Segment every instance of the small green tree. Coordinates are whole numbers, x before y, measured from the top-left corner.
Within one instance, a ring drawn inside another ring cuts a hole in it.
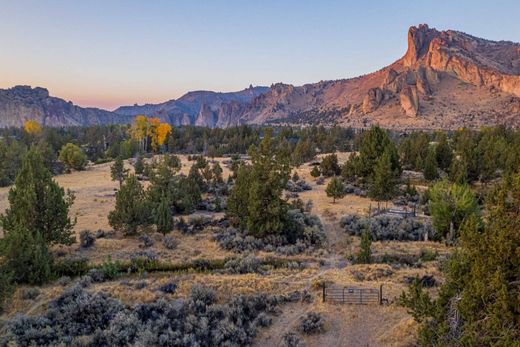
[[[345,193],[344,186],[340,179],[336,177],[333,177],[329,183],[326,188],[326,193],[328,197],[332,197],[333,199],[333,203],[335,203],[336,199],[340,199],[344,197]]]
[[[135,161],[134,166],[134,170],[136,175],[140,175],[143,174],[144,170],[144,163],[143,158],[141,154],[138,154]]]
[[[59,156],[59,160],[65,165],[68,171],[72,169],[77,170],[84,170],[88,161],[85,155],[77,145],[71,143],[67,143],[61,148]]]
[[[135,234],[139,227],[150,225],[150,211],[148,202],[143,189],[136,176],[131,174],[124,182],[120,190],[116,194],[116,202],[115,209],[109,213],[108,217],[109,223],[115,230],[121,231],[126,234]]]
[[[453,158],[453,151],[448,142],[447,136],[445,134],[441,134],[438,142],[435,148],[436,162],[437,160],[438,165],[441,169],[446,171],[451,165]]]
[[[323,175],[327,177],[328,177],[341,174],[341,169],[338,163],[338,159],[336,154],[331,154],[324,157],[323,158],[320,164],[320,170]]]
[[[437,163],[435,152],[432,148],[430,148],[426,157],[424,160],[423,165],[423,173],[424,177],[427,181],[431,181],[436,179],[438,178]]]
[[[123,160],[121,156],[118,156],[110,168],[111,173],[111,177],[113,181],[118,181],[119,183],[120,189],[124,179],[127,177],[129,169],[125,169]]]
[[[314,166],[310,172],[311,176],[315,178],[319,177],[321,174],[321,173],[318,167],[316,166]]]
[[[291,178],[291,179],[293,182],[297,182],[301,179],[300,178],[298,174],[297,170],[295,170]]]
[[[158,205],[154,211],[154,222],[157,228],[157,231],[164,234],[169,233],[173,228],[173,218],[171,208],[169,202],[169,198],[163,197]]]
[[[395,194],[397,187],[397,180],[395,176],[396,174],[392,167],[391,156],[389,151],[385,151],[382,156],[377,159],[376,164],[374,170],[374,174],[369,187],[369,196],[377,201],[385,201],[391,199]]]
[[[361,238],[360,249],[357,256],[357,262],[360,263],[366,264],[371,263],[372,259],[371,246],[372,241],[371,240],[370,233],[368,227],[362,232]]]
[[[429,207],[429,211],[432,218],[433,226],[440,235],[447,236],[449,240],[453,241],[458,235],[458,230],[466,218],[472,215],[478,215],[479,211],[478,204],[475,196],[469,186],[455,183],[452,184],[445,180],[435,184],[429,191],[430,200]]]

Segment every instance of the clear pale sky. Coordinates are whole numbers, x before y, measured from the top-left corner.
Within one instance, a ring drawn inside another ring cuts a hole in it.
[[[0,89],[20,84],[47,87],[50,93],[83,106],[93,106],[111,109],[124,104],[166,101],[180,96],[190,90],[235,91],[253,85],[269,85],[277,81],[298,85],[322,80],[346,78],[374,71],[392,62],[405,53],[408,26],[423,23],[441,29],[455,29],[488,39],[520,41],[520,1],[463,1],[459,0],[415,1],[341,1],[271,0],[201,1],[32,0],[0,0]]]

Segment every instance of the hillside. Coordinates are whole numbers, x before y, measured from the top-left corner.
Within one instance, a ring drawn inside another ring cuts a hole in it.
[[[61,99],[50,97],[46,89],[19,86],[6,90],[0,90],[0,127],[22,125],[25,120],[33,118],[46,125],[53,126],[125,123],[137,114],[158,117],[163,121],[175,125],[193,125],[213,127],[225,127],[243,124],[339,124],[344,126],[365,127],[374,124],[397,129],[414,128],[447,129],[503,124],[514,126],[520,125],[520,44],[507,41],[490,41],[452,30],[439,31],[424,24],[408,29],[408,49],[402,58],[376,72],[355,78],[321,82],[297,86],[279,83],[266,87],[250,87],[238,92],[223,93],[208,91],[192,91],[177,99],[158,104],[123,106],[112,112],[91,108],[81,108]]]
[[[127,123],[131,121],[131,117],[119,115],[111,112],[96,108],[83,108],[59,98],[50,96],[48,90],[40,87],[32,88],[28,86],[16,86],[9,89],[0,89],[0,127],[18,127],[22,126],[26,120],[32,119],[36,120],[43,125],[56,127],[67,126],[79,126],[99,124],[112,124]]]

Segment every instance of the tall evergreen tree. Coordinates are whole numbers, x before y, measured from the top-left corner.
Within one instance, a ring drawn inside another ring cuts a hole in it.
[[[371,263],[372,259],[371,244],[371,240],[370,233],[368,227],[362,232],[361,236],[360,249],[357,256],[357,262],[360,263],[366,264]]]
[[[427,181],[431,181],[436,179],[438,178],[437,163],[435,151],[433,148],[430,148],[426,157],[424,160],[423,165],[423,173],[424,177]]]
[[[453,151],[448,142],[447,135],[443,133],[439,135],[439,139],[437,144],[435,147],[435,152],[436,158],[438,165],[441,169],[446,171],[451,165],[453,158]]]
[[[289,179],[290,169],[287,158],[279,155],[274,148],[275,144],[271,136],[271,131],[267,131],[262,141],[258,147],[253,146],[249,151],[251,158],[251,165],[241,165],[238,171],[236,182],[228,200],[228,215],[238,221],[241,227],[249,233],[258,237],[262,237],[272,234],[279,234],[283,232],[287,221],[287,204],[282,198],[282,193]]]
[[[407,293],[403,293],[400,301],[420,324],[419,343],[423,346],[441,345],[450,346],[516,346],[520,340],[520,255],[520,232],[520,173],[513,177],[510,183],[504,182],[488,196],[486,207],[489,214],[483,222],[474,214],[462,223],[459,247],[453,253],[443,267],[445,281],[439,291],[438,298],[434,299],[421,288],[418,281],[413,285]]]
[[[154,222],[156,225],[158,232],[165,234],[170,232],[173,228],[173,220],[172,213],[169,199],[166,197],[162,197],[160,202],[157,206],[154,211]]]
[[[120,190],[116,193],[116,202],[115,209],[109,213],[108,217],[109,223],[115,230],[121,231],[127,234],[135,234],[139,228],[150,224],[150,214],[149,204],[142,186],[135,175],[129,175],[122,185]]]
[[[111,177],[113,181],[118,181],[119,183],[120,189],[124,179],[127,177],[129,169],[125,169],[123,160],[121,156],[118,156],[110,168],[111,173]]]
[[[369,187],[369,196],[377,201],[385,201],[391,199],[395,194],[397,187],[397,180],[395,176],[395,172],[392,168],[391,155],[390,151],[386,150],[380,158],[376,162],[374,170],[374,174]]]
[[[74,242],[73,229],[76,222],[69,217],[69,211],[75,196],[70,192],[66,192],[52,179],[51,174],[44,164],[42,156],[36,148],[31,148],[27,153],[13,186],[10,190],[8,195],[9,207],[4,214],[0,216],[0,223],[6,234],[16,230],[22,229],[30,231],[34,238],[41,237],[46,244],[70,244]]]

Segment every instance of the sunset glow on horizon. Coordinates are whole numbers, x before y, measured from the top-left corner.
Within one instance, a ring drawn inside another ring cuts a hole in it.
[[[509,0],[502,6],[482,0],[477,7],[474,1],[437,1],[434,7],[422,1],[402,1],[366,4],[346,1],[279,1],[247,2],[235,0],[225,1],[87,1],[70,1],[2,0],[0,4],[0,43],[3,49],[0,59],[0,88],[9,88],[19,84],[47,88],[51,95],[71,101],[78,105],[112,110],[122,105],[158,103],[177,98],[191,90],[238,91],[251,85],[266,86],[279,82],[301,85],[307,83],[353,77],[372,72],[398,59],[406,50],[406,34],[409,26],[426,23],[441,30],[452,29],[471,33],[484,38],[520,41],[520,22],[513,16],[503,17],[500,8],[507,8],[510,13],[520,12],[520,2]]]

